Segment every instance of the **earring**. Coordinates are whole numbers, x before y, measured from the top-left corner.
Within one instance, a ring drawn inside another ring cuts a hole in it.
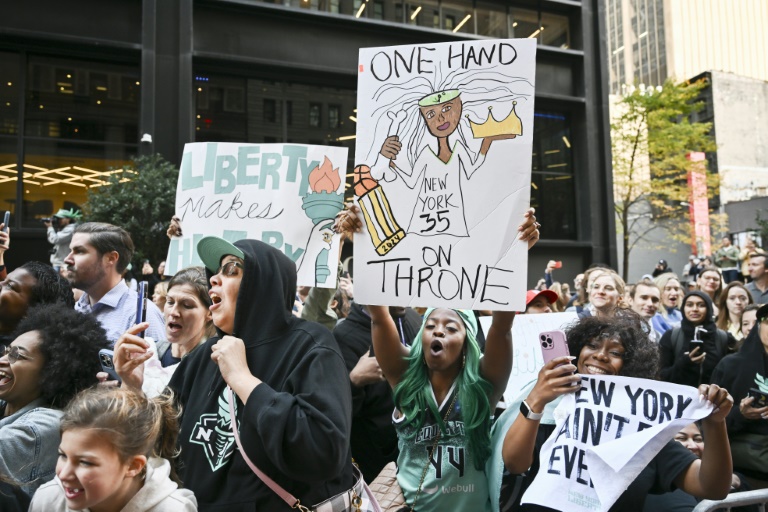
[[[466,353],[463,354],[462,365],[462,369],[464,369],[466,365]]]

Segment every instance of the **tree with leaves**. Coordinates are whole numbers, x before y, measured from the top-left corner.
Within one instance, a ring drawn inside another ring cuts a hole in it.
[[[130,234],[135,246],[134,267],[139,268],[136,263],[145,259],[149,260],[155,265],[166,258],[169,241],[166,235],[167,225],[174,213],[176,190],[179,169],[158,154],[136,158],[120,172],[113,173],[108,180],[108,184],[100,187],[89,189],[87,202],[84,206],[85,214],[84,221],[105,222],[125,228]]]
[[[719,186],[718,177],[707,171],[706,162],[690,162],[686,156],[692,152],[712,152],[716,147],[709,133],[712,127],[710,123],[691,122],[690,115],[704,108],[703,102],[697,101],[700,91],[708,85],[703,80],[693,83],[676,84],[669,80],[659,88],[633,88],[615,104],[619,115],[614,115],[611,125],[615,206],[618,227],[623,237],[623,278],[627,279],[631,252],[640,244],[651,244],[650,235],[657,230],[664,230],[666,236],[673,240],[691,242],[691,233],[689,211],[690,191],[688,185],[688,173],[705,173],[708,197],[713,197]]]

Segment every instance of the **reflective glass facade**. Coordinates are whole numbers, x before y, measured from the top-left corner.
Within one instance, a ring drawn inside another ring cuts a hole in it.
[[[137,150],[140,83],[138,66],[50,57],[40,55],[0,52],[0,69],[7,70],[5,86],[2,90],[3,112],[0,133],[0,210],[11,210],[12,227],[40,227],[40,219],[49,217],[60,208],[82,208],[89,188],[103,186],[105,177],[115,172],[122,172],[122,167]],[[18,172],[23,165],[23,176]]]
[[[40,0],[34,6],[21,2],[10,3],[0,25],[0,208],[11,210],[18,257],[23,258],[24,237],[47,248],[40,220],[62,207],[81,207],[89,188],[101,186],[103,179],[137,155],[156,152],[178,165],[185,142],[220,141],[264,143],[291,142],[349,147],[350,169],[355,149],[357,52],[361,47],[423,44],[481,38],[532,38],[538,41],[531,202],[546,230],[539,250],[543,259],[561,259],[555,248],[569,247],[574,261],[609,261],[615,257],[606,117],[603,113],[606,76],[600,68],[602,47],[596,46],[600,0],[526,0],[512,3],[489,0],[192,0],[125,2],[118,0],[81,0],[75,3]]]

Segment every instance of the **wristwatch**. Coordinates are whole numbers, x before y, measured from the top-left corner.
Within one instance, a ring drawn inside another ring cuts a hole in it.
[[[543,416],[543,412],[541,413],[537,413],[533,412],[528,404],[524,400],[520,406],[520,412],[525,418],[536,421],[540,420]]]

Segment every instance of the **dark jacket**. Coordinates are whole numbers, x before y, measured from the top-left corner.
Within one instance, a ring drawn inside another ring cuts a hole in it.
[[[748,420],[740,413],[739,404],[748,394],[750,388],[758,388],[757,377],[768,378],[768,356],[759,336],[759,322],[751,330],[738,353],[729,355],[719,362],[712,375],[712,382],[728,390],[734,400],[734,405],[726,419],[726,423],[729,435],[741,432],[760,434],[768,436],[768,423],[764,420]]]
[[[386,380],[360,387],[352,386],[352,429],[350,441],[352,454],[368,482],[372,481],[386,464],[397,459],[397,436],[391,420],[394,407],[391,389]],[[348,373],[356,366],[363,354],[375,355],[373,351],[371,331],[371,318],[360,304],[352,302],[348,317],[333,330],[345,361]],[[410,345],[421,327],[421,316],[408,307],[404,318],[394,319],[402,340]]]
[[[244,340],[248,365],[252,374],[263,381],[253,391],[244,405],[236,398],[236,415],[243,447],[255,465],[308,507],[352,487],[354,482],[349,444],[351,409],[350,385],[344,361],[330,332],[318,324],[293,317],[291,312],[296,286],[296,266],[279,251],[261,242],[244,240],[234,244],[245,253],[245,267],[237,302],[233,335]],[[289,511],[289,507],[250,470],[235,446],[228,406],[227,388],[217,366],[210,358],[211,348],[220,338],[214,337],[182,360],[169,385],[177,394],[182,407],[180,438],[180,474],[185,486],[195,493],[201,511]]]
[[[705,293],[698,291],[693,291],[686,294],[682,302],[683,317],[680,327],[671,329],[663,334],[659,343],[660,355],[661,379],[670,382],[697,387],[703,383],[710,383],[712,372],[719,361],[728,354],[728,347],[733,341],[725,331],[717,329],[714,321],[712,300]],[[707,309],[705,320],[701,326],[706,330],[699,333],[698,339],[703,340],[702,344],[690,343],[694,336],[696,327],[685,316],[684,307],[688,299],[694,295],[703,299]],[[699,352],[705,352],[706,356],[702,364],[694,364],[684,352],[689,352],[698,346],[702,347]],[[676,344],[675,339],[679,328],[682,332],[683,343]]]

